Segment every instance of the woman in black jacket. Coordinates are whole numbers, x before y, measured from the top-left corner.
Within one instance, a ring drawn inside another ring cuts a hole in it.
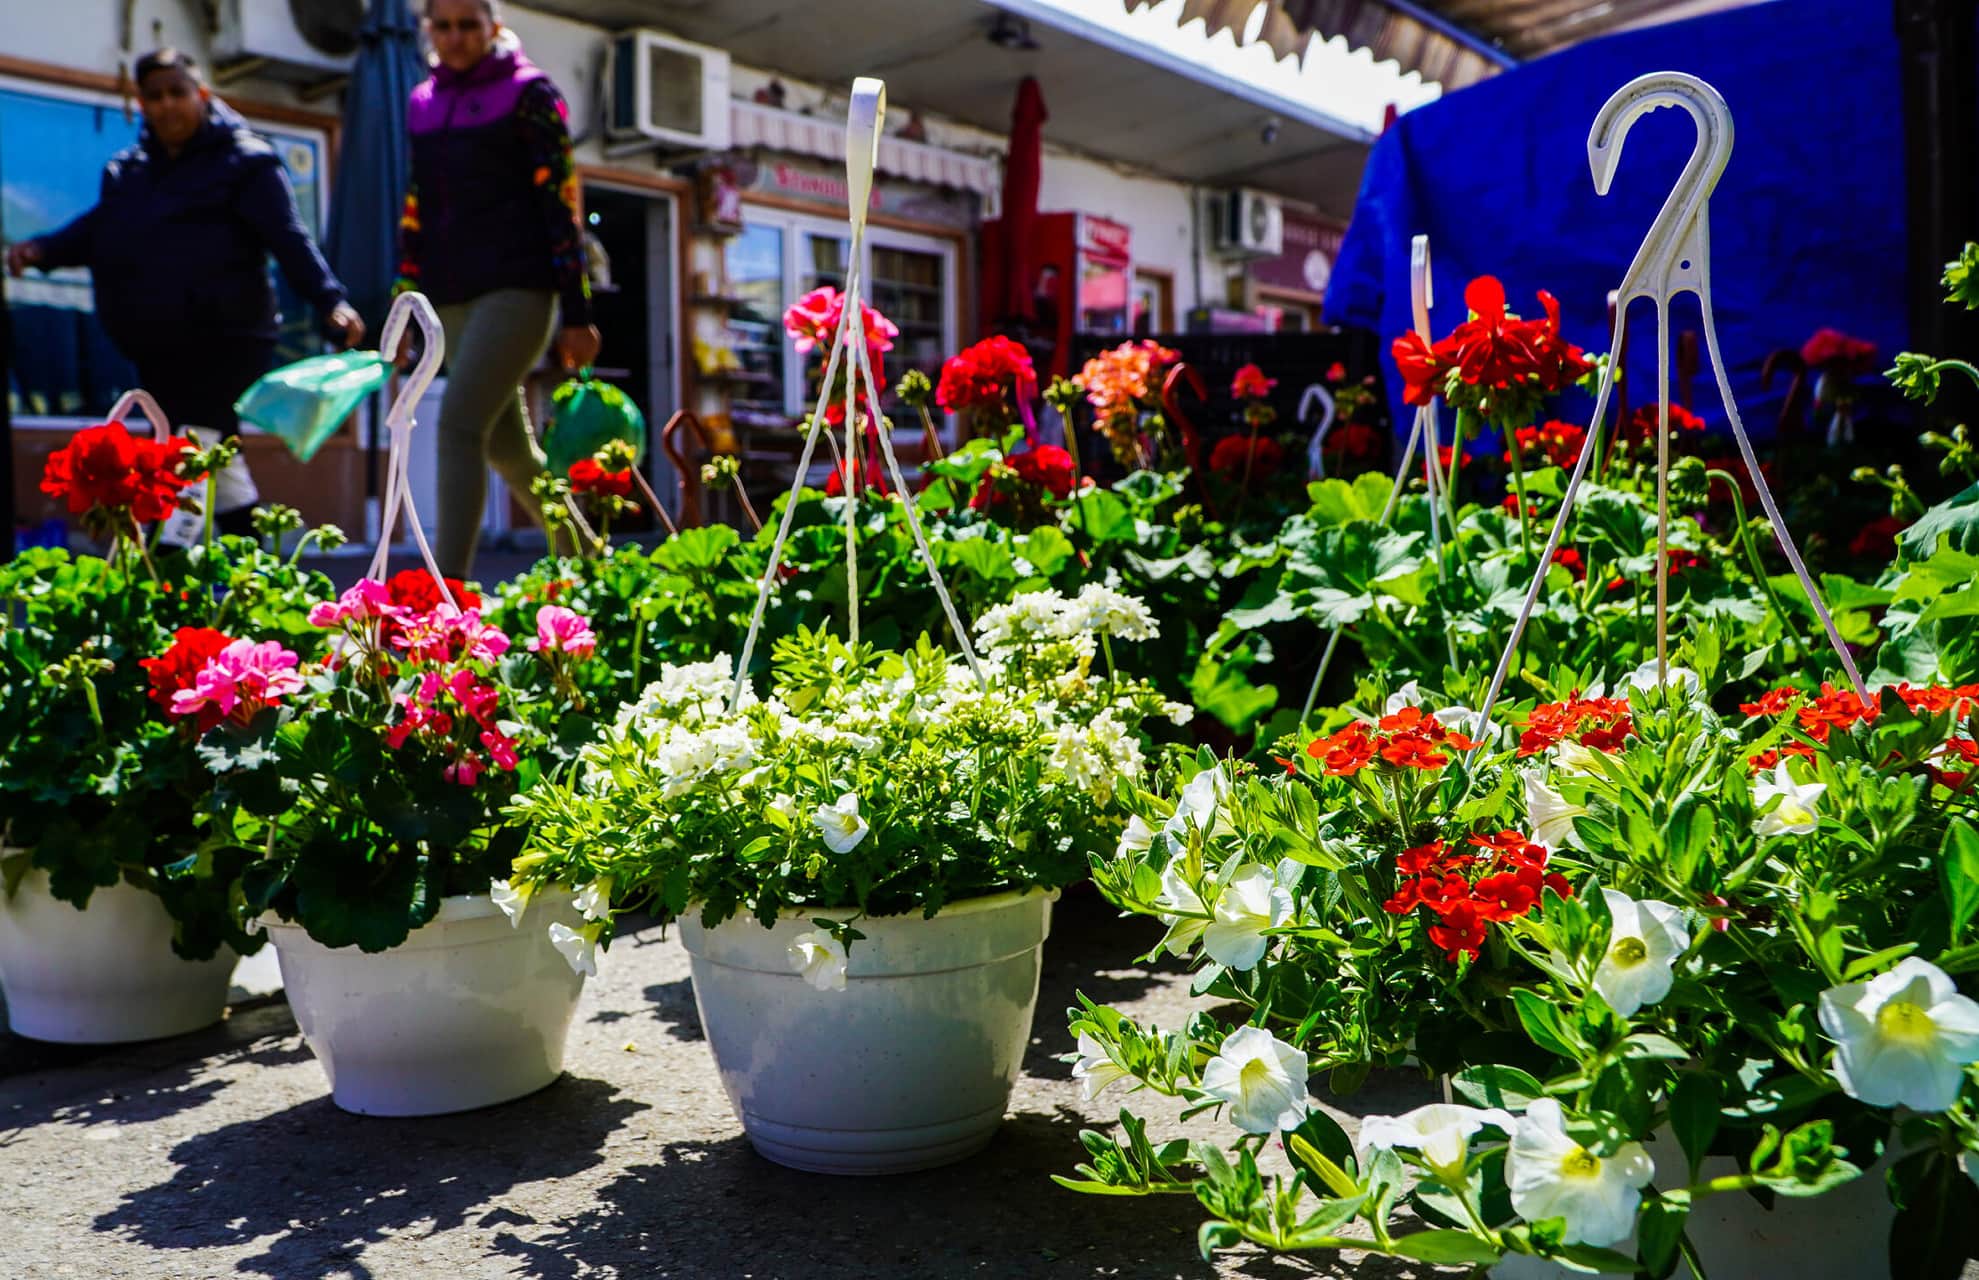
[[[266,261],[271,253],[287,280],[322,316],[325,333],[347,348],[363,338],[364,326],[299,219],[293,191],[274,148],[227,105],[214,99],[191,59],[166,48],[141,57],[134,68],[144,123],[137,143],[114,156],[104,170],[98,204],[50,235],[13,245],[6,256],[9,271],[80,266],[90,268],[99,321],[175,427],[197,426],[228,436],[237,430],[234,402],[271,364],[280,319]],[[249,532],[249,502],[216,515],[229,532]]]

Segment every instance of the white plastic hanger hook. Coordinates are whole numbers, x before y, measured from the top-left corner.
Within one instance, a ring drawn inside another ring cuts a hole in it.
[[[1429,240],[1427,234],[1417,234],[1411,240],[1411,301],[1413,322],[1416,332],[1426,343],[1431,340],[1429,313],[1434,301]]]
[[[417,365],[405,379],[387,414],[387,423],[410,429],[416,408],[440,370],[445,354],[444,332],[432,304],[421,292],[406,292],[395,300],[382,327],[378,351],[388,359],[394,358],[408,326],[416,320],[423,338],[423,349]]]
[[[164,441],[172,435],[169,421],[157,402],[148,392],[141,389],[132,389],[125,392],[112,407],[105,420],[109,422],[125,422],[134,407],[141,410],[151,425],[155,440]]]
[[[1639,77],[1618,90],[1598,112],[1589,135],[1588,154],[1596,192],[1606,196],[1616,172],[1627,133],[1638,118],[1661,107],[1679,107],[1691,114],[1699,135],[1692,153],[1625,274],[1616,297],[1622,311],[1636,298],[1651,298],[1663,307],[1677,294],[1688,291],[1708,300],[1709,282],[1708,201],[1725,169],[1733,147],[1733,121],[1727,102],[1715,88],[1694,76],[1678,72],[1656,72]]]
[[[848,209],[855,236],[863,229],[869,208],[886,108],[886,91],[884,81],[871,77],[860,77],[854,80],[848,113],[846,143],[847,155]]]
[[[1336,405],[1334,397],[1322,383],[1314,383],[1306,386],[1299,403],[1296,419],[1301,423],[1309,421],[1315,408],[1319,410],[1321,422],[1309,440],[1308,450],[1309,479],[1324,479],[1323,442],[1335,421]]]

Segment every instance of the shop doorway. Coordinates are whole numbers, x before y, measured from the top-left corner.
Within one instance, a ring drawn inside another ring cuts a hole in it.
[[[678,406],[677,277],[676,204],[671,194],[596,182],[582,188],[587,248],[592,260],[594,317],[603,340],[595,375],[623,389],[643,411],[649,430],[645,469],[658,495],[670,502],[678,483],[660,445],[658,433]]]

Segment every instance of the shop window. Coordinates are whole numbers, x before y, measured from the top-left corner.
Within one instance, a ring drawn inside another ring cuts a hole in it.
[[[787,304],[784,289],[784,231],[777,226],[751,225],[725,243],[725,275],[730,296],[736,300],[730,314],[731,345],[744,375],[734,390],[733,409],[747,413],[778,415],[785,411],[784,370],[787,342],[782,326],[782,316]]]
[[[112,95],[48,88],[11,80],[0,84],[0,203],[4,204],[6,240],[12,244],[54,231],[96,203],[102,170],[109,157],[137,140],[138,124]],[[134,381],[134,370],[112,345],[96,320],[88,270],[77,268],[46,274],[33,272],[8,284],[7,299],[13,331],[8,392],[14,414],[26,418],[88,419],[101,416]],[[320,178],[325,137],[317,131],[251,122],[281,156],[295,190],[303,223],[320,242],[326,194]],[[282,323],[275,360],[284,364],[320,351],[314,311],[273,272]]]

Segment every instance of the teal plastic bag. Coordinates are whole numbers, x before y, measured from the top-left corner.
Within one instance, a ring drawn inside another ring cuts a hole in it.
[[[234,405],[240,420],[282,439],[299,459],[308,462],[366,397],[385,384],[391,373],[391,362],[377,351],[350,351],[311,357],[270,371],[248,388]]]
[[[565,477],[573,463],[592,456],[614,440],[630,444],[635,452],[635,465],[644,459],[646,448],[646,423],[641,409],[619,388],[591,377],[587,368],[552,391],[550,416],[544,430],[542,444],[551,475]]]

